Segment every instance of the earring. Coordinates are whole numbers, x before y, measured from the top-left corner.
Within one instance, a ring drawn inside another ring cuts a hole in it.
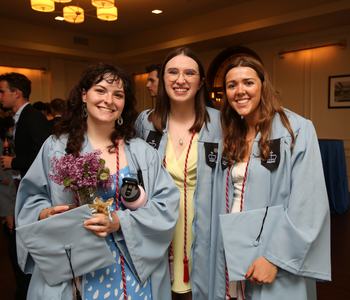
[[[241,115],[241,120],[245,119],[243,118],[245,117]]]
[[[86,118],[87,118],[88,114],[87,110],[87,106],[86,103],[83,103],[83,117]]]
[[[117,123],[120,127],[123,123],[123,119],[121,115],[117,120]]]

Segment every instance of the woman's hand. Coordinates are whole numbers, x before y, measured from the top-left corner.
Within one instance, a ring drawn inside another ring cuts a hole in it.
[[[41,220],[55,215],[66,211],[70,209],[70,207],[66,205],[60,205],[58,206],[50,207],[42,210],[40,213],[39,218],[39,220]]]
[[[110,221],[107,215],[100,213],[94,214],[94,218],[92,218],[84,222],[84,227],[87,229],[91,230],[97,235],[101,237],[106,237],[109,233],[117,231],[120,227],[120,223],[117,214],[114,212],[112,212],[111,215],[114,220],[113,222]]]
[[[248,270],[247,274],[244,276],[247,278],[251,276],[250,280],[252,284],[259,283],[257,284],[268,283],[272,283],[274,280],[277,274],[277,266],[268,261],[265,257],[262,256],[255,261],[253,263]]]

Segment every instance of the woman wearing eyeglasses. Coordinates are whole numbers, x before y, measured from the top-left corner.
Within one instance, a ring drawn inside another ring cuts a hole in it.
[[[181,192],[180,207],[180,215],[169,252],[170,272],[174,272],[172,285],[173,300],[182,299],[208,299],[209,277],[210,219],[212,196],[212,178],[217,164],[218,144],[221,138],[221,130],[218,111],[213,109],[205,83],[204,69],[198,57],[188,48],[182,47],[171,52],[163,63],[159,78],[158,92],[155,109],[151,111],[145,111],[141,113],[136,123],[139,136],[159,151],[164,164],[176,183]]]

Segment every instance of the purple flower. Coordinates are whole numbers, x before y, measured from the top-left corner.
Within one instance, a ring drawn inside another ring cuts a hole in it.
[[[84,155],[80,155],[76,157],[71,154],[65,155],[59,158],[53,157],[51,161],[52,171],[48,176],[53,182],[64,186],[64,191],[70,190],[75,191],[87,187],[95,187],[102,188],[106,191],[109,189],[113,181],[109,168],[105,167],[105,161],[100,158],[101,150],[94,150],[93,152],[87,153]]]

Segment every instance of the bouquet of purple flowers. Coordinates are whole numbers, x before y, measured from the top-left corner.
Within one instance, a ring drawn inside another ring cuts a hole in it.
[[[64,191],[70,190],[71,191],[76,191],[81,194],[88,194],[91,189],[103,188],[106,192],[111,186],[114,178],[110,174],[109,168],[105,167],[105,161],[100,158],[101,150],[95,150],[92,152],[77,156],[70,154],[65,155],[59,158],[53,157],[51,161],[52,171],[48,176],[53,182],[64,186]]]

